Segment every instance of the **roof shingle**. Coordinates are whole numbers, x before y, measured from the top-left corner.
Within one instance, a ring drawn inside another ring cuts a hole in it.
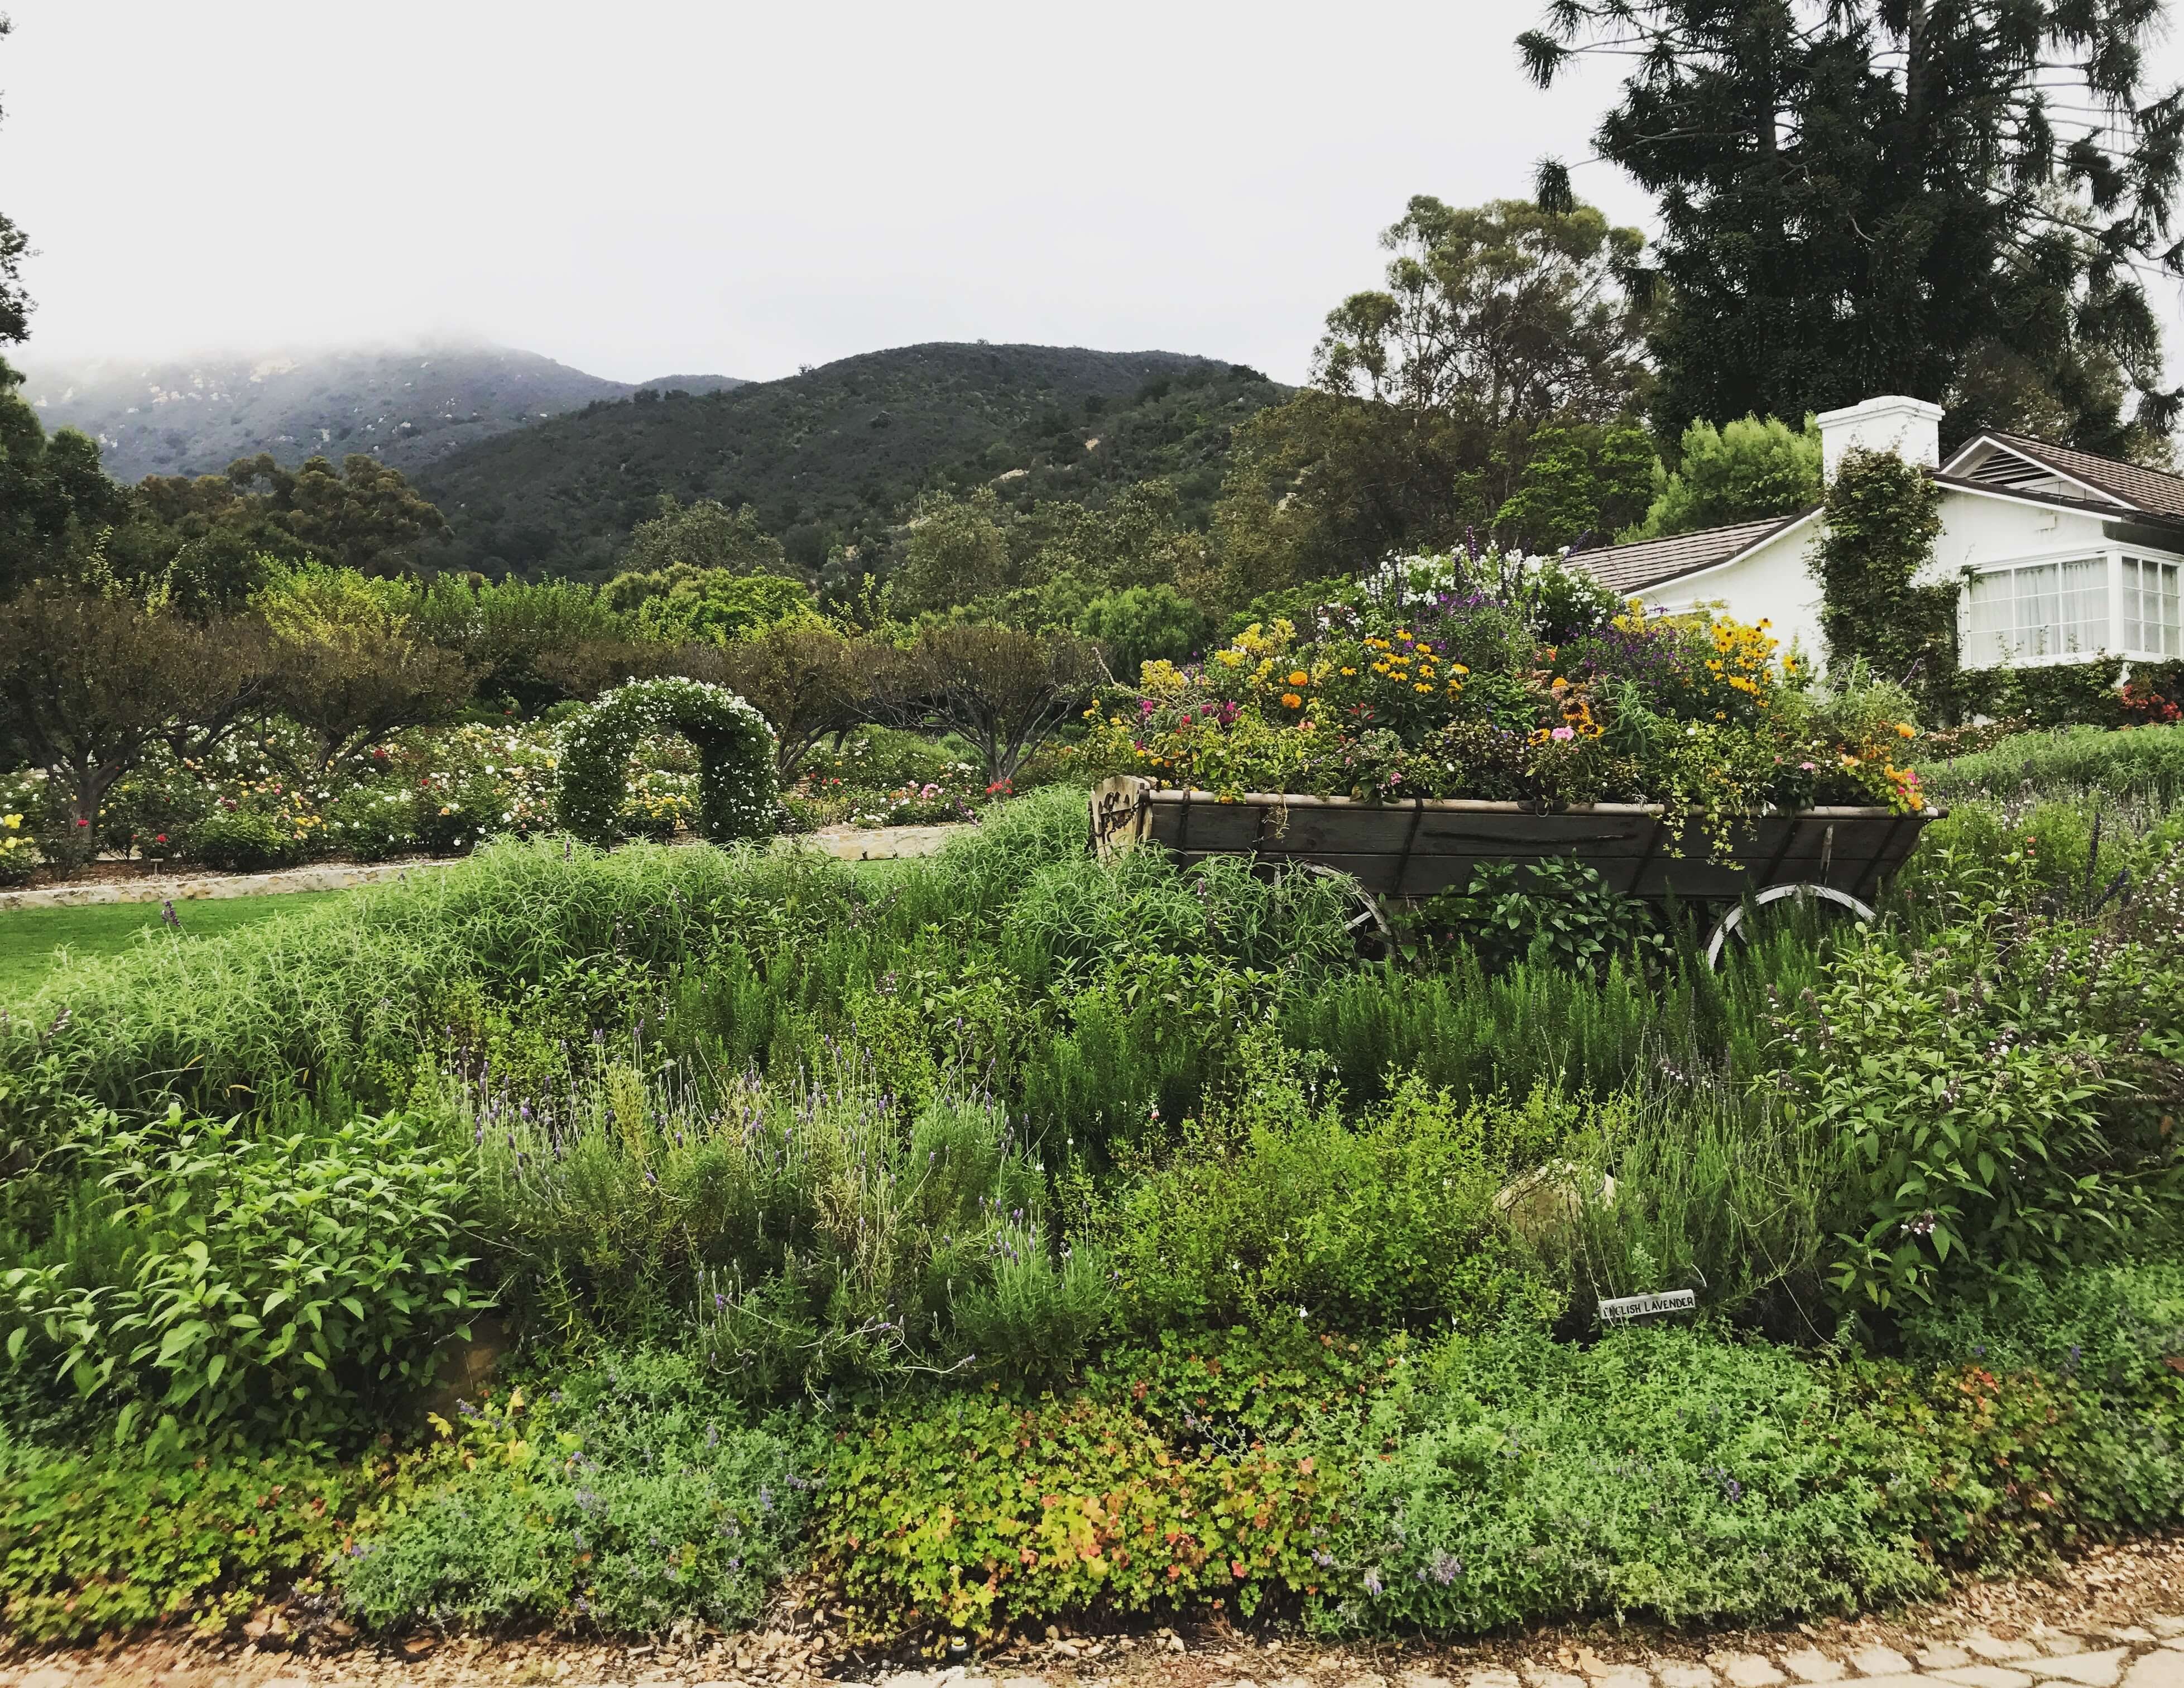
[[[1990,431],[1983,436],[2061,473],[2109,493],[2142,510],[2184,518],[2184,476],[2101,456],[2092,453],[1997,431]]]
[[[1572,554],[1568,561],[1584,568],[1603,585],[1619,593],[1634,592],[1723,563],[1814,513],[1818,506],[1789,515]]]

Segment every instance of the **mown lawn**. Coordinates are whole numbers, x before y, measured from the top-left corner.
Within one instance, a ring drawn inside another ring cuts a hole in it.
[[[66,958],[116,954],[139,941],[139,933],[159,932],[162,910],[159,903],[128,903],[65,908],[20,910],[0,914],[0,998],[18,999],[31,994]],[[254,923],[275,914],[298,910],[343,892],[310,892],[190,901],[176,905],[183,939],[217,935]]]

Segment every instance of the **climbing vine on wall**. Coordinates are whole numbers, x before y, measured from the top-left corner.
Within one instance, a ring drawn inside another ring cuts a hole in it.
[[[1811,565],[1823,590],[1821,620],[1830,667],[1843,670],[1861,656],[1882,677],[1908,684],[1923,701],[1940,703],[1951,696],[1958,666],[1957,616],[1959,588],[1956,583],[1920,584],[1918,577],[1931,560],[1941,526],[1939,488],[1924,472],[1894,454],[1854,448],[1847,453],[1826,493],[1825,533],[1815,547]]]
[[[687,678],[671,677],[632,682],[608,693],[562,728],[557,819],[566,830],[593,843],[610,843],[621,833],[620,814],[627,790],[627,761],[639,739],[660,733],[679,733],[691,741],[699,755],[699,826],[704,836],[717,843],[765,836],[773,828],[776,797],[774,738],[764,717],[744,699],[727,688]]]

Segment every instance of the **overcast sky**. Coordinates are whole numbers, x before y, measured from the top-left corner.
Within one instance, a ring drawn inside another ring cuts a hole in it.
[[[387,0],[339,8],[279,0],[2,0],[17,28],[0,48],[0,203],[35,245],[25,277],[38,305],[27,357],[260,349],[432,337],[488,338],[622,380],[707,371],[763,379],[857,352],[925,340],[983,338],[1218,354],[1300,381],[1325,310],[1380,274],[1377,234],[1418,192],[1462,203],[1524,193],[1542,152],[1582,159],[1613,70],[1592,66],[1542,95],[1519,74],[1512,40],[1539,8],[1468,0],[1229,3],[759,5],[733,0]],[[1578,190],[1621,220],[1644,223],[1647,202],[1615,170],[1580,170]]]

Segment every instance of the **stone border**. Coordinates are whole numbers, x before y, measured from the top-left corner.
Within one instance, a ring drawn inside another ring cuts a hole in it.
[[[258,873],[204,872],[93,882],[0,892],[0,914],[19,910],[218,900],[282,893],[338,891],[405,877],[410,872],[443,868],[465,857],[411,857],[378,864],[326,863]],[[885,861],[933,855],[955,836],[975,829],[975,822],[861,829],[842,826],[775,839],[776,849],[811,849],[843,861]]]

